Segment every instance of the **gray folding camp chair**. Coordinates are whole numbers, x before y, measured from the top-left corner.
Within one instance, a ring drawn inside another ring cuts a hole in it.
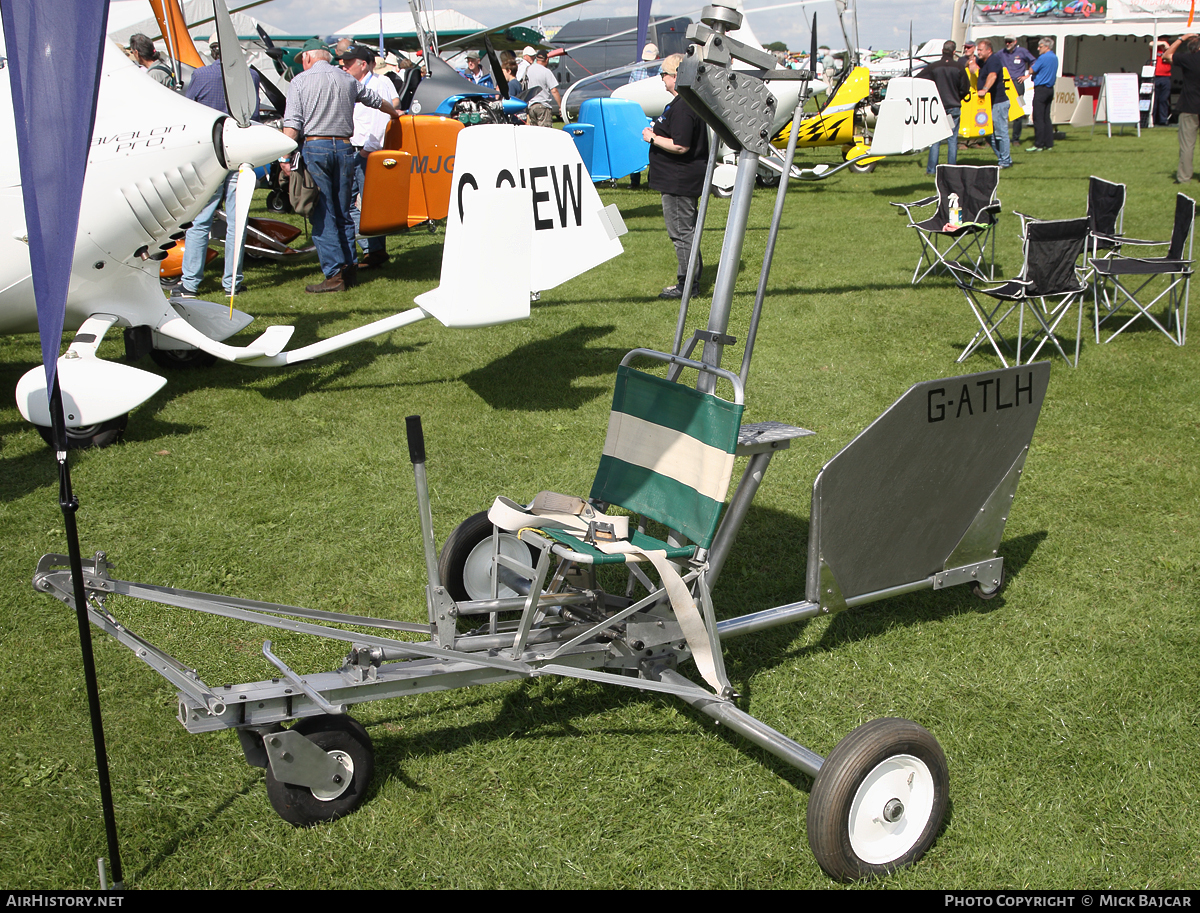
[[[1088,218],[1054,221],[1035,220],[1025,217],[1024,222],[1024,263],[1019,277],[990,288],[975,286],[971,271],[954,266],[958,282],[981,328],[956,360],[962,362],[987,340],[1007,368],[1008,364],[1000,345],[1015,353],[1015,364],[1022,364],[1026,310],[1033,319],[1035,334],[1030,344],[1036,344],[1024,362],[1031,362],[1049,341],[1069,365],[1077,367],[1080,349],[1083,301],[1088,285],[1078,275],[1077,262],[1084,253],[1089,235]],[[1077,305],[1078,317],[1074,360],[1068,357],[1055,332],[1073,303]],[[1018,325],[1015,349],[1001,334],[1000,327],[1014,310],[1018,311]],[[979,295],[991,297],[996,304],[980,304]]]
[[[1185,345],[1188,301],[1192,271],[1192,230],[1196,208],[1195,200],[1182,194],[1177,194],[1172,235],[1170,241],[1147,241],[1114,236],[1104,239],[1121,245],[1168,245],[1167,256],[1158,258],[1096,257],[1091,260],[1096,340],[1100,342],[1100,326],[1128,304],[1136,311],[1103,342],[1110,342],[1140,317],[1144,316],[1176,345]],[[1161,277],[1167,280],[1167,286],[1144,305],[1140,299],[1155,280]],[[1164,322],[1160,322],[1151,311],[1165,297],[1167,305]],[[1135,282],[1141,282],[1134,288],[1129,287]]]
[[[970,263],[973,272],[983,281],[994,279],[994,244],[996,220],[1002,206],[996,196],[1000,167],[938,164],[936,171],[937,194],[914,202],[890,204],[903,210],[909,221],[909,227],[916,230],[921,246],[920,256],[911,281],[914,286],[929,276],[948,271],[950,262],[955,261],[961,268]],[[912,211],[935,203],[937,207],[933,215],[920,221],[914,219]],[[950,228],[952,194],[957,196],[960,214],[958,227]],[[983,273],[985,261],[987,272]]]

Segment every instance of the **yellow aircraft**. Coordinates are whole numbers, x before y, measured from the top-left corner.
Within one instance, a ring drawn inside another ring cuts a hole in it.
[[[844,162],[860,159],[850,166],[852,171],[866,173],[872,170],[881,157],[862,159],[869,151],[870,141],[865,132],[865,119],[855,117],[865,109],[870,92],[869,69],[863,65],[850,69],[836,86],[823,107],[815,114],[802,118],[798,126],[797,147],[842,146]],[[772,145],[781,149],[786,148],[794,124],[789,120],[772,139]]]

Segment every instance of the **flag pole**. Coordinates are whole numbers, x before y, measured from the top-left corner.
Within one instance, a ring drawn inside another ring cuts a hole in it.
[[[124,888],[123,878],[102,715],[88,613],[88,605],[83,576],[82,559],[75,516],[80,503],[73,493],[69,469],[67,439],[59,375],[55,371],[49,404],[59,477],[59,501],[63,516],[73,588],[73,599],[76,615],[102,807],[113,887],[118,890]]]

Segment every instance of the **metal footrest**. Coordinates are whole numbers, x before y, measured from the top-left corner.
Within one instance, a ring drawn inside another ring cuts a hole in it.
[[[814,435],[813,431],[779,422],[770,421],[740,425],[736,455],[743,456],[772,451],[787,449],[793,439]]]

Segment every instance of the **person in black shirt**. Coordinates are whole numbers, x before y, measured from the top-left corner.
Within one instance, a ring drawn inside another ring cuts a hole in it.
[[[943,107],[951,122],[953,133],[948,141],[948,164],[954,165],[957,161],[958,133],[962,101],[970,94],[970,85],[966,69],[954,59],[956,43],[948,39],[943,46],[941,59],[924,68],[917,74],[919,78],[929,79],[936,84]],[[930,146],[926,174],[933,175],[939,160],[941,141]]]
[[[699,196],[705,190],[703,186],[708,154],[708,136],[705,124],[676,92],[675,81],[682,54],[674,54],[663,60],[661,77],[667,90],[673,97],[661,116],[643,130],[643,140],[649,143],[649,186],[661,194],[667,232],[676,249],[678,265],[676,284],[663,289],[658,297],[666,299],[681,299],[694,236]],[[696,279],[698,284],[703,262],[698,260]]]
[[[1177,105],[1179,148],[1179,162],[1175,183],[1190,183],[1193,173],[1193,159],[1198,127],[1200,123],[1200,37],[1194,34],[1186,34],[1175,40],[1162,56],[1162,61],[1180,69],[1182,76],[1182,88]]]

